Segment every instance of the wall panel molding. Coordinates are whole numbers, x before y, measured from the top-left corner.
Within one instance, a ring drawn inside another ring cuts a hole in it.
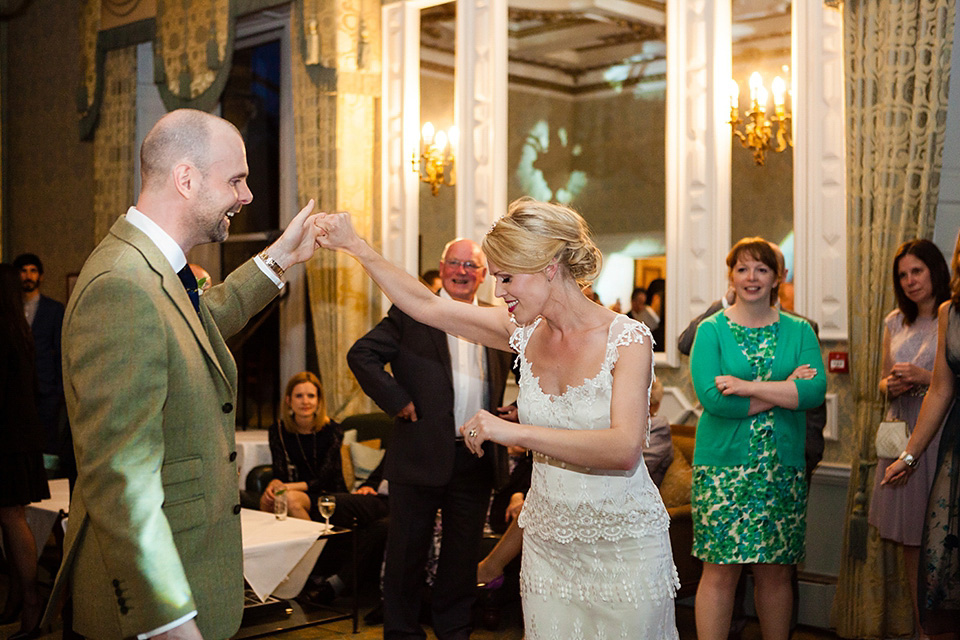
[[[793,84],[794,162],[795,296],[796,311],[819,322],[821,340],[847,340],[846,195],[842,16],[839,10],[814,2],[793,4]]]

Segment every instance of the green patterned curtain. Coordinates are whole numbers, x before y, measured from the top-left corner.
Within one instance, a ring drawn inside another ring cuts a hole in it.
[[[880,638],[910,635],[913,631],[912,607],[899,546],[882,541],[866,521],[873,486],[876,463],[873,441],[884,403],[878,391],[882,352],[882,319],[895,304],[888,272],[897,246],[907,239],[932,236],[937,203],[944,137],[955,9],[953,0],[846,0],[844,7],[845,71],[847,119],[848,271],[852,370],[856,407],[855,430],[857,457],[852,461],[842,564],[831,618],[839,636],[849,638]]]
[[[136,45],[110,51],[106,55],[103,74],[104,92],[94,142],[94,244],[103,239],[118,216],[124,213],[134,198],[134,176],[135,172],[134,151],[136,136],[137,50]]]
[[[168,111],[186,107],[210,111],[216,106],[228,77],[233,52],[235,15],[232,0],[157,0],[156,32],[154,42],[154,79]]]
[[[369,239],[379,212],[378,190],[379,143],[377,118],[380,90],[380,0],[297,0],[292,11],[294,105],[298,198],[301,204],[314,197],[322,210],[350,210],[358,232]],[[379,295],[354,259],[321,250],[307,264],[307,279],[318,361],[329,413],[335,418],[372,409],[372,405],[360,389],[346,365],[346,350],[368,329],[375,314],[379,316]]]
[[[97,71],[97,40],[100,27],[101,9],[101,0],[84,0],[82,7],[80,19],[81,63],[83,76],[77,94],[77,105],[78,111],[81,115],[81,121],[89,119],[94,109],[96,95],[98,75]]]

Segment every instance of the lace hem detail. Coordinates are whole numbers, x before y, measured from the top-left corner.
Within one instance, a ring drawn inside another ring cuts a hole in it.
[[[627,605],[645,601],[660,602],[666,599],[673,599],[681,586],[678,573],[672,562],[669,571],[643,573],[640,577],[630,576],[625,572],[609,571],[605,581],[587,584],[581,582],[542,576],[533,577],[521,575],[521,594],[525,597],[542,597],[547,593],[553,598],[568,602],[577,602],[590,604],[600,602]]]
[[[523,561],[521,576],[521,592],[525,598],[553,599],[564,602],[597,606],[632,607],[644,602],[661,602],[666,599],[673,599],[680,586],[679,576],[674,565],[668,537],[666,532],[652,536],[638,545],[610,543],[599,549],[586,550],[558,549],[538,545],[537,550]],[[545,565],[542,560],[555,557],[566,562],[550,562]]]

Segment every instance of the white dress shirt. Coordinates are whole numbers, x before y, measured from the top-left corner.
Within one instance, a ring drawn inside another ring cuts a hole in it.
[[[461,339],[448,333],[447,340],[451,361],[454,395],[454,414],[455,436],[460,437],[460,427],[487,404],[485,381],[486,374],[485,350],[481,345]],[[441,288],[440,296],[449,299],[453,299]],[[477,305],[476,299],[471,304]]]

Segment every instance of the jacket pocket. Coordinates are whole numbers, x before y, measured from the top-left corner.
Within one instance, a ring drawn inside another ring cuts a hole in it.
[[[174,533],[200,526],[205,523],[205,502],[201,479],[203,466],[201,456],[193,456],[165,463],[161,471],[164,493],[163,511],[171,529]]]

